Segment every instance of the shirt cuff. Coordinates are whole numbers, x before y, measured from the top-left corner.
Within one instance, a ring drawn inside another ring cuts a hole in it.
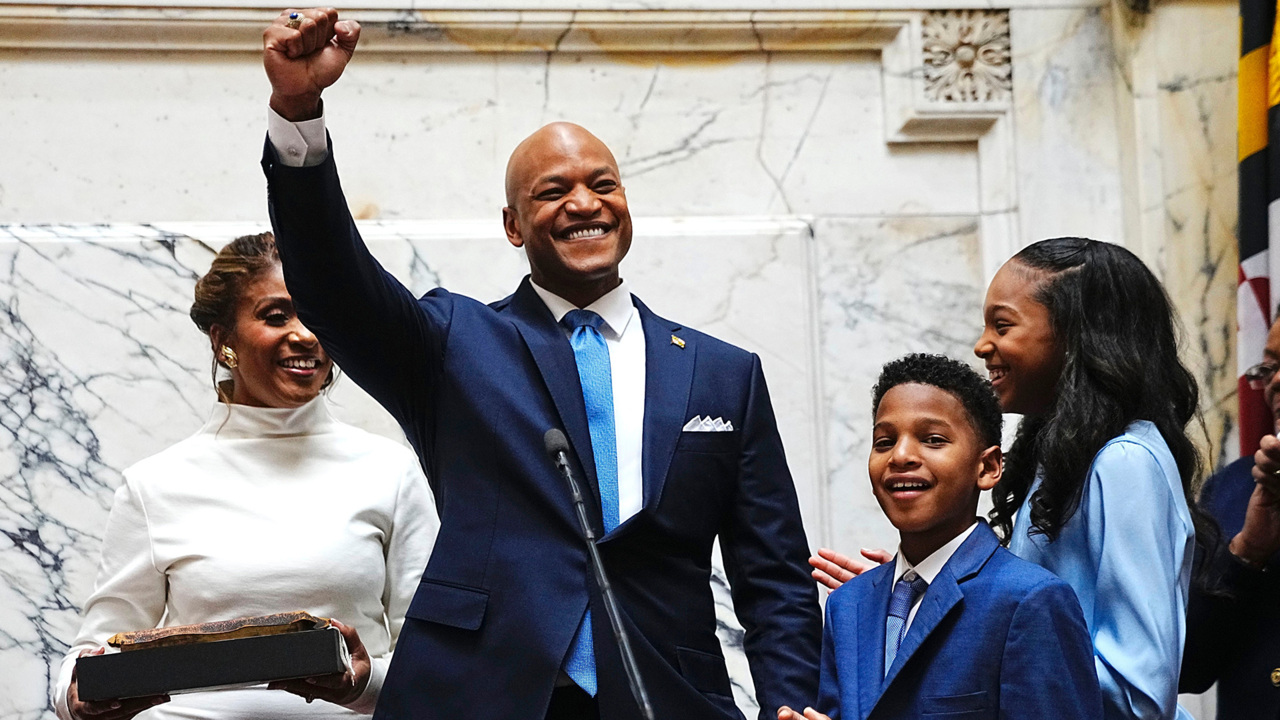
[[[1241,595],[1249,596],[1259,591],[1264,579],[1267,566],[1259,567],[1227,550],[1230,561],[1222,569],[1222,573],[1219,579],[1228,592],[1236,596],[1237,600],[1245,599]]]
[[[281,164],[291,167],[309,167],[319,165],[327,159],[328,152],[326,131],[323,109],[320,117],[296,123],[287,120],[268,106],[268,136],[280,159]]]
[[[376,707],[390,662],[390,656],[371,658],[370,676],[367,686],[360,696],[346,706],[350,710],[360,714],[371,715]]]
[[[59,720],[74,720],[69,708],[68,697],[75,661],[83,647],[73,646],[65,657],[59,670],[58,679],[53,692],[53,697],[55,713]]]

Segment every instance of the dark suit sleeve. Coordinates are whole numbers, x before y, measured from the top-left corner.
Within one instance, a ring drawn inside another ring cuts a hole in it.
[[[266,142],[262,165],[268,181],[269,210],[287,285],[303,323],[313,331],[338,365],[396,417],[404,428],[409,418],[424,410],[431,397],[432,368],[437,368],[452,309],[447,292],[434,291],[419,302],[370,255],[353,221],[339,182],[331,146],[325,162],[315,167],[290,167],[282,165],[270,140]]]
[[[1021,601],[1012,618],[1001,662],[1000,717],[1075,720],[1103,718],[1102,700],[1098,682],[1091,639],[1077,598],[1068,585],[1053,579],[1037,586]]]
[[[837,602],[829,596],[826,608],[826,616],[823,631],[820,674],[819,697],[815,709],[835,720],[841,720],[839,668],[836,661],[835,650],[835,627],[840,624],[832,619]],[[802,708],[792,708],[802,712]]]
[[[720,539],[725,567],[732,589],[735,611],[745,630],[744,643],[763,719],[774,717],[782,704],[801,709],[816,704],[822,631],[821,613],[817,602],[816,587],[807,570],[808,547],[796,497],[758,357],[754,355],[740,457],[738,490]]]
[[[1226,669],[1234,664],[1255,641],[1246,634],[1257,627],[1258,607],[1266,585],[1263,571],[1251,567],[1232,556],[1225,540],[1209,551],[1196,543],[1196,568],[1189,595],[1186,639],[1178,691],[1186,693],[1202,693],[1215,683]]]

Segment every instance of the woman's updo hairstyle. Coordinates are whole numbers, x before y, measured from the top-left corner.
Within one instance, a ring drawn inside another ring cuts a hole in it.
[[[270,231],[259,234],[238,237],[219,251],[215,257],[208,272],[197,281],[194,292],[194,301],[190,310],[190,317],[202,332],[210,336],[213,325],[220,325],[228,330],[233,329],[237,304],[245,288],[260,274],[269,270],[280,262],[273,235]]]
[[[194,291],[194,300],[189,314],[196,326],[209,337],[214,346],[222,339],[212,337],[212,328],[217,324],[227,333],[234,329],[237,305],[246,287],[260,275],[270,270],[280,262],[273,234],[266,232],[260,234],[238,237],[220,250],[215,257],[208,272],[197,281]],[[211,373],[214,386],[221,400],[230,402],[230,387],[218,381],[218,348],[214,347]]]

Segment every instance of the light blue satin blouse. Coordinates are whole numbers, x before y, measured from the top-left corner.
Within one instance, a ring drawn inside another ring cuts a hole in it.
[[[1194,531],[1174,457],[1154,424],[1143,419],[1128,426],[1125,433],[1109,441],[1094,458],[1078,511],[1065,523],[1057,541],[1051,542],[1042,534],[1030,535],[1030,494],[1017,513],[1009,549],[1018,556],[1043,566],[1070,584],[1080,601],[1094,645],[1095,663],[1104,700],[1104,716],[1107,720],[1191,718],[1177,703],[1177,687],[1184,642],[1187,598],[1191,571]]]

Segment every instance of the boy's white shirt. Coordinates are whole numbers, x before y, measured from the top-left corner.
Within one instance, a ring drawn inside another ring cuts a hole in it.
[[[899,581],[907,571],[912,570],[931,585],[938,574],[956,551],[972,533],[979,523],[975,520],[968,528],[923,560],[917,565],[913,566],[905,557],[900,546],[896,558],[896,565],[894,573],[894,582]],[[920,606],[920,601],[924,594],[916,597],[903,629],[903,637],[909,629]]]

